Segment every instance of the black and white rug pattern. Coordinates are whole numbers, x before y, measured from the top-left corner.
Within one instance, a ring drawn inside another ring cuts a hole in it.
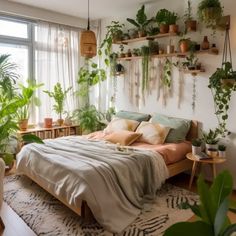
[[[194,205],[198,200],[197,195],[186,190],[167,184],[166,183],[158,193],[154,204],[145,206],[142,212],[132,224],[119,234],[113,234],[107,231],[97,223],[91,224],[90,225],[83,223],[80,217],[28,178],[24,176],[15,175],[6,177],[4,181],[4,200],[26,223],[37,235],[60,236],[95,236],[99,235],[104,236],[154,236],[161,235],[165,229],[176,222],[188,220],[192,215],[191,210],[178,209],[180,204],[186,202]]]

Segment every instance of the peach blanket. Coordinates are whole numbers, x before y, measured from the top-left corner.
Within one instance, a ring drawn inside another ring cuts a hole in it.
[[[181,160],[185,158],[185,155],[189,152],[191,152],[191,144],[188,140],[183,142],[177,143],[168,143],[155,145],[149,144],[142,142],[135,142],[130,146],[133,147],[138,148],[151,150],[157,152],[161,154],[166,164],[167,165],[172,164]],[[87,135],[87,138],[92,139],[104,139],[107,134],[106,134],[102,131],[98,131]]]

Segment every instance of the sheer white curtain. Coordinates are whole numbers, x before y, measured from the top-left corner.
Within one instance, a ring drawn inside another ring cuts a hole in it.
[[[43,122],[44,117],[51,117],[56,120],[58,117],[53,110],[53,106],[54,102],[53,99],[48,97],[49,96],[42,91],[47,90],[52,91],[54,86],[57,82],[61,83],[63,89],[67,89],[69,87],[73,87],[67,97],[65,104],[65,111],[71,112],[78,107],[77,99],[74,93],[77,89],[77,85],[76,81],[78,76],[78,72],[80,64],[79,43],[80,31],[76,29],[62,26],[60,25],[44,22],[38,22],[36,29],[36,42],[35,49],[36,66],[35,70],[37,83],[44,83],[44,86],[40,90],[38,95],[42,104],[37,110],[36,117],[36,122]]]

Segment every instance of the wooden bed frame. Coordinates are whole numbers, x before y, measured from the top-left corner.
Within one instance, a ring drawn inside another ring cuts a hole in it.
[[[31,176],[27,176],[40,186],[56,198],[61,201],[61,202],[83,218],[86,222],[90,222],[95,220],[95,219],[92,213],[85,200],[82,200],[81,207],[82,208],[75,208],[68,204],[64,199],[60,198],[57,196],[52,192],[38,180]],[[171,164],[167,166],[169,171],[169,178],[174,176],[180,173],[191,169],[192,165],[191,161],[186,158],[176,163],[172,164]],[[191,120],[191,126],[186,138],[189,142],[193,139],[198,137],[198,122],[193,120],[192,122]]]

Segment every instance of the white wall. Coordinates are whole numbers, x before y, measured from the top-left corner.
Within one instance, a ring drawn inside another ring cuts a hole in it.
[[[201,27],[199,32],[188,34],[194,41],[202,42],[204,34],[208,36],[210,42],[216,44],[220,51],[219,55],[199,55],[199,59],[205,67],[206,72],[197,76],[197,98],[195,112],[192,111],[191,103],[192,93],[192,79],[191,75],[185,75],[184,94],[184,100],[179,109],[177,104],[178,96],[178,72],[175,68],[173,77],[174,85],[174,90],[173,97],[169,99],[166,107],[162,105],[162,101],[157,101],[155,95],[149,96],[145,106],[141,106],[139,109],[129,103],[127,94],[124,94],[123,85],[126,81],[125,79],[119,78],[118,83],[117,109],[133,110],[150,113],[158,112],[172,116],[198,120],[203,124],[203,129],[215,128],[217,125],[217,120],[214,111],[213,99],[210,91],[207,86],[209,76],[217,69],[215,68],[221,66],[222,55],[224,36],[224,32],[217,32],[216,38],[211,37],[211,31]],[[228,139],[227,137],[227,161],[224,165],[218,166],[218,169],[229,169],[234,178],[234,185],[236,189],[236,124],[235,120],[236,108],[236,92],[232,98],[227,126],[232,133]],[[236,2],[231,0],[221,0],[224,6],[224,11],[225,15],[231,14],[231,27],[230,31],[232,52],[234,69],[236,70],[236,15],[235,11],[236,7]],[[147,12],[149,16],[154,16],[160,8],[166,8],[169,10],[173,10],[182,15],[186,6],[187,1],[179,0],[161,0],[146,6]],[[102,31],[104,36],[105,26],[110,24],[111,20],[119,20],[120,22],[124,22],[127,28],[133,28],[126,20],[126,17],[134,18],[138,7],[122,14],[117,13],[118,17],[111,19],[106,19],[102,21]],[[196,14],[197,5],[201,0],[193,1],[193,12]],[[211,169],[206,169],[208,177],[211,175]],[[167,43],[167,39],[161,39],[159,43]],[[143,44],[135,44],[135,48]],[[179,42],[177,37],[175,43]],[[114,50],[118,50],[115,46]]]

